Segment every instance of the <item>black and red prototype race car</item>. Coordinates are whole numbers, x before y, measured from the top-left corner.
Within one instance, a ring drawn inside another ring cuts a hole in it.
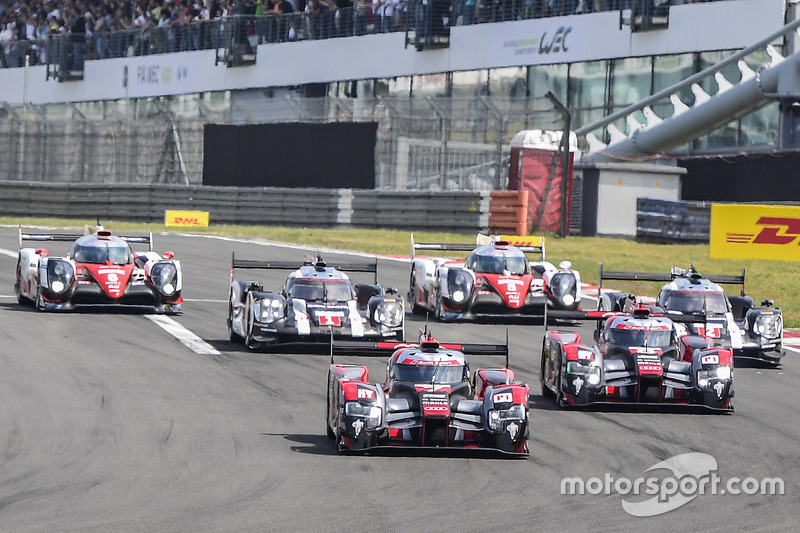
[[[512,237],[520,244],[516,246],[507,241],[479,234],[477,246],[460,244],[416,243],[411,236],[412,261],[408,299],[412,312],[432,312],[440,321],[474,320],[478,318],[502,318],[526,316],[544,316],[547,308],[572,311],[578,309],[582,295],[579,271],[571,269],[570,261],[564,261],[557,267],[545,260],[544,240],[540,238]],[[415,256],[416,250],[469,251],[466,260]],[[540,261],[529,261],[526,253],[539,254]]]
[[[231,340],[245,343],[248,348],[267,350],[304,350],[327,349],[331,338],[346,338],[370,341],[391,339],[402,341],[404,337],[404,301],[393,289],[384,289],[377,282],[377,263],[328,265],[319,256],[315,259],[307,257],[301,265],[287,262],[237,259],[234,254],[232,258],[227,329]],[[265,290],[261,282],[248,280],[234,280],[235,269],[267,269],[292,270],[279,293]],[[353,284],[345,271],[374,273],[374,284]]]
[[[152,250],[152,236],[117,236],[99,225],[94,233],[84,235],[41,233],[24,233],[19,229],[20,247],[16,269],[15,293],[19,304],[32,303],[40,310],[68,310],[80,306],[107,306],[152,307],[157,313],[180,314],[183,300],[181,296],[182,280],[180,261],[174,259],[174,252],[168,251],[162,256]],[[73,241],[65,257],[52,257],[45,248],[21,248],[23,241]],[[130,244],[145,244],[149,250],[142,252],[134,252]]]
[[[667,283],[661,288],[655,303],[669,316],[684,325],[687,331],[683,334],[705,336],[716,344],[730,348],[737,359],[752,359],[778,366],[784,354],[783,345],[783,325],[782,310],[773,307],[773,300],[763,300],[760,307],[756,307],[752,297],[745,295],[745,269],[741,270],[741,275],[727,275],[703,276],[692,267],[685,269],[673,266],[669,274],[604,271],[601,263],[599,272],[602,309],[615,310],[620,308],[620,302],[631,296],[626,293],[602,290],[603,280],[661,281]],[[721,286],[725,284],[740,285],[739,296],[728,295]]]
[[[425,332],[418,343],[377,343],[369,348],[353,343],[335,345],[337,353],[358,355],[370,350],[391,352],[383,385],[370,383],[367,366],[332,363],[329,368],[327,390],[326,429],[328,436],[333,439],[339,452],[365,452],[388,447],[481,449],[519,456],[528,456],[527,443],[529,436],[528,384],[517,381],[507,363],[508,345],[454,344],[441,344]],[[471,377],[465,354],[486,355],[505,355],[506,367],[477,369]]]
[[[584,344],[578,332],[548,330],[544,337],[541,361],[540,378],[543,394],[554,395],[559,406],[583,406],[595,403],[686,404],[702,406],[713,410],[732,411],[733,383],[733,353],[730,348],[717,346],[703,337],[683,335],[678,331],[677,324],[655,307],[639,306],[630,313],[616,312],[586,312],[586,319],[600,319],[595,346]]]

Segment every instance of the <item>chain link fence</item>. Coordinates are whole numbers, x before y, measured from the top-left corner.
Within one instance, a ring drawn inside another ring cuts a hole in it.
[[[349,98],[329,97],[312,98],[290,95],[284,98],[210,99],[204,97],[42,106],[0,107],[0,180],[37,182],[201,184],[204,154],[203,128],[206,123],[229,124],[299,122],[318,123],[348,121],[373,121],[378,123],[375,155],[376,188],[386,190],[472,191],[506,189],[511,136],[524,128],[563,130],[563,117],[548,102],[526,98],[515,99],[480,96],[469,98],[422,97],[416,98]]]

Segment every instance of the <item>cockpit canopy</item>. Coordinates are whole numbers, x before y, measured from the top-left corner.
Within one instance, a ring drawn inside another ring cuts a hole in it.
[[[108,262],[115,265],[125,265],[133,263],[134,257],[129,245],[123,240],[116,238],[109,239],[78,239],[71,247],[68,254],[71,258],[80,263],[97,264],[105,264]]]
[[[664,290],[658,299],[659,306],[668,311],[675,311],[683,313],[702,314],[723,314],[729,311],[729,307],[727,298],[725,294],[721,292],[711,291],[696,291]]]
[[[390,378],[395,381],[403,381],[417,383],[458,383],[464,381],[468,381],[469,371],[466,365],[454,364],[443,365],[435,364],[429,364],[425,365],[415,364],[396,363],[391,366]]]
[[[330,301],[343,302],[355,299],[350,281],[346,279],[319,279],[291,278],[287,281],[284,291],[287,297],[300,299],[308,301]]]
[[[606,332],[606,343],[624,346],[640,347],[644,346],[651,347],[670,347],[673,343],[673,336],[671,330],[646,330],[648,329],[634,330],[607,329]]]
[[[521,250],[511,247],[500,249],[492,247],[482,247],[472,252],[468,257],[465,263],[467,268],[472,269],[475,273],[498,274],[502,274],[507,271],[513,275],[522,275],[530,273],[530,267],[528,259]]]

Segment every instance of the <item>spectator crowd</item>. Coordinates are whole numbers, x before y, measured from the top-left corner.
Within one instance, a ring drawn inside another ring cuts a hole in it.
[[[404,31],[407,22],[419,28],[429,9],[437,14],[439,25],[468,24],[613,9],[620,9],[621,0],[0,0],[0,67],[11,68],[46,63],[48,54],[58,53],[60,49],[50,46],[53,37],[66,34],[59,42],[68,41],[73,68],[81,69],[83,60],[215,48],[236,29],[240,45],[249,50],[258,43],[359,35],[368,33]],[[436,26],[427,18],[428,31]],[[690,0],[671,1],[682,4]]]

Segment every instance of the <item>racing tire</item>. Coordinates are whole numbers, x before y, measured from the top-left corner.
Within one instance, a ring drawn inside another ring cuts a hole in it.
[[[336,439],[336,434],[331,428],[328,421],[328,415],[330,411],[330,398],[326,396],[327,397],[326,404],[325,423],[326,433],[327,437],[331,440]]]
[[[563,372],[559,371],[557,379],[557,388],[556,386],[557,391],[555,395],[556,404],[560,408],[566,408],[568,404],[562,390],[562,373]]]
[[[19,261],[16,268],[16,276],[15,280],[14,289],[16,297],[18,304],[23,305],[28,305],[32,303],[32,301],[21,293],[21,271]]]
[[[41,286],[37,286],[37,288],[35,300],[35,305],[36,309],[41,311],[45,310],[44,300],[43,299],[42,295]]]
[[[416,274],[415,269],[412,265],[412,268],[410,278],[410,289],[408,295],[409,306],[411,314],[415,315],[419,315],[424,314],[425,310],[417,303],[416,298]]]
[[[232,308],[229,302],[228,314],[228,318],[226,321],[226,325],[230,341],[237,344],[240,344],[244,342],[244,338],[237,333],[233,331],[232,326],[232,317],[231,319],[232,312]]]
[[[543,353],[541,358],[540,373],[541,392],[543,397],[548,398],[553,398],[556,396],[550,388],[546,384],[545,379],[546,365],[546,361],[544,355],[544,348]]]

